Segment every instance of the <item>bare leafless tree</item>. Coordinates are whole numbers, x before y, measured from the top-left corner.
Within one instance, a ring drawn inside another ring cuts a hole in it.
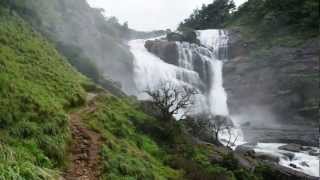
[[[160,110],[163,119],[166,120],[172,119],[173,115],[175,115],[179,113],[186,113],[191,105],[194,104],[194,96],[199,93],[196,89],[185,86],[176,86],[175,84],[168,82],[160,82],[157,88],[151,89],[149,88],[145,91],[153,100],[154,105]]]
[[[225,130],[226,130],[230,131],[228,130],[230,129],[232,125],[230,124],[226,118],[227,117],[219,116],[215,116],[214,118],[210,120],[210,128],[212,128],[216,140],[219,141],[219,133]]]
[[[185,127],[187,127],[188,132],[195,136],[204,141],[211,142],[212,142],[218,145],[222,145],[222,144],[219,139],[219,135],[220,135],[222,131],[227,131],[229,135],[229,138],[227,146],[229,146],[232,142],[232,129],[233,125],[232,125],[231,121],[229,121],[227,117],[221,116],[215,116],[210,113],[202,113],[198,114],[193,116],[194,117],[189,117],[184,121]]]

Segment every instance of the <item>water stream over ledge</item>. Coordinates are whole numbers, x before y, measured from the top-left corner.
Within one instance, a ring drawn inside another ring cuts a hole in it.
[[[202,31],[197,31],[199,40],[204,47],[184,42],[176,42],[179,56],[178,65],[170,64],[149,52],[145,47],[146,40],[141,39],[137,40],[133,40],[129,42],[130,49],[134,56],[134,76],[135,83],[139,92],[137,95],[139,99],[145,99],[148,97],[142,92],[148,88],[154,89],[158,86],[160,82],[169,82],[179,86],[187,85],[199,89],[202,93],[197,96],[196,105],[193,112],[210,112],[215,115],[229,116],[234,125],[231,131],[226,130],[220,133],[220,141],[226,145],[230,138],[231,142],[235,142],[232,146],[233,150],[238,146],[246,143],[237,115],[230,114],[227,104],[227,94],[223,87],[223,62],[228,60],[228,32],[221,30],[206,30]],[[283,144],[275,143],[257,143],[254,148],[256,152],[262,152],[278,156],[280,160],[279,164],[313,176],[319,176],[319,157],[309,155],[308,152],[300,152],[294,153],[294,158],[289,159],[283,154],[291,152],[278,149]],[[198,71],[196,65],[202,67],[202,72]],[[293,168],[290,164],[295,164],[298,168]],[[304,162],[309,166],[303,166]],[[204,90],[202,90],[204,85]]]

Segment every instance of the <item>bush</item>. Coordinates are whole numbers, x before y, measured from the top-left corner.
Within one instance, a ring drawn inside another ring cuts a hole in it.
[[[233,170],[231,171],[238,169],[239,169],[239,164],[238,160],[236,160],[232,152],[229,153],[225,155],[224,154],[222,166],[228,169],[229,170]]]
[[[17,123],[12,127],[11,127],[9,131],[10,135],[16,137],[14,138],[18,138],[25,139],[34,137],[38,135],[39,129],[38,124],[37,124],[33,122],[23,121],[21,121]]]

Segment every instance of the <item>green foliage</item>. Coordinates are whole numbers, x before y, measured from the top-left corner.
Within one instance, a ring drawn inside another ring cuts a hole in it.
[[[252,39],[266,44],[269,46],[277,45],[294,46],[298,45],[307,38],[318,36],[319,20],[319,1],[315,0],[267,0],[263,1],[259,0],[249,0],[238,8],[236,11],[233,11],[234,5],[232,1],[224,0],[217,0],[205,7],[204,5],[200,10],[196,9],[190,17],[180,24],[179,29],[187,28],[198,29],[228,28],[239,29],[244,34],[246,39]]]
[[[235,158],[233,154],[234,153],[229,153],[225,155],[224,154],[222,166],[230,170],[235,170],[239,169],[239,163]]]
[[[259,165],[261,166],[257,166],[255,169],[255,173],[258,175],[259,175],[260,178],[266,180],[270,180],[277,179],[277,174],[270,166],[266,165]]]
[[[208,5],[203,5],[201,9],[197,9],[191,14],[189,18],[185,19],[179,26],[179,30],[184,28],[201,29],[211,29],[215,28],[216,29],[224,27],[225,22],[230,19],[231,15],[231,11],[234,10],[235,6],[234,2],[231,0],[215,0],[214,2]]]
[[[31,28],[20,18],[4,8],[0,7],[0,114],[0,179],[57,179],[57,173],[54,169],[61,168],[64,164],[66,145],[69,137],[68,124],[68,119],[65,109],[82,104],[85,98],[85,93],[81,84],[85,84],[87,80],[71,67],[63,57],[55,50],[54,46],[49,43]]]
[[[99,100],[96,104],[97,108],[96,112],[83,115],[85,120],[89,125],[91,127],[103,135],[106,141],[102,151],[103,163],[103,178],[108,179],[143,179],[150,180],[155,179],[159,180],[172,179],[182,179],[182,173],[165,165],[163,161],[166,156],[163,150],[159,147],[155,141],[138,131],[133,123],[150,123],[154,122],[154,119],[137,110],[137,105],[131,103],[124,99],[120,99],[110,95],[106,95]]]
[[[318,35],[319,19],[319,1],[315,0],[282,0],[284,1],[270,0],[263,1],[257,0],[250,0],[241,6],[240,6],[238,10],[233,14],[231,19],[227,22],[228,26],[237,26],[246,27],[251,29],[256,32],[262,36],[266,36],[272,38],[279,36],[287,36],[288,34],[296,36],[301,36],[305,37],[316,36]]]
[[[234,173],[235,176],[237,180],[259,180],[259,179],[256,174],[255,176],[254,174],[249,172],[249,171],[242,169],[237,169],[239,170],[235,170]]]

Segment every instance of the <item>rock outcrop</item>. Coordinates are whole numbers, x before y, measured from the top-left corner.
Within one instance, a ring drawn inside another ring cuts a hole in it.
[[[179,64],[179,54],[177,44],[173,41],[157,40],[153,40],[155,41],[148,40],[150,41],[146,41],[145,46],[148,51],[154,54],[159,57],[163,60],[170,64],[172,64],[178,66]]]
[[[267,127],[272,130],[280,127],[283,132],[287,128],[294,131],[296,129],[303,132],[310,132],[307,137],[302,132],[301,137],[283,137],[282,141],[296,139],[298,143],[304,142],[304,144],[313,145],[317,145],[317,131],[313,125],[317,124],[318,116],[318,108],[317,99],[320,95],[318,74],[319,68],[319,61],[318,56],[319,52],[318,43],[318,39],[310,39],[303,44],[295,47],[278,46],[274,46],[267,48],[255,47],[258,45],[253,41],[248,41],[243,38],[239,32],[231,31],[230,36],[230,58],[232,59],[225,63],[224,70],[224,85],[228,93],[228,104],[233,114],[242,114],[244,122],[250,121],[250,125],[258,129]],[[271,139],[276,139],[282,137],[271,137]]]

